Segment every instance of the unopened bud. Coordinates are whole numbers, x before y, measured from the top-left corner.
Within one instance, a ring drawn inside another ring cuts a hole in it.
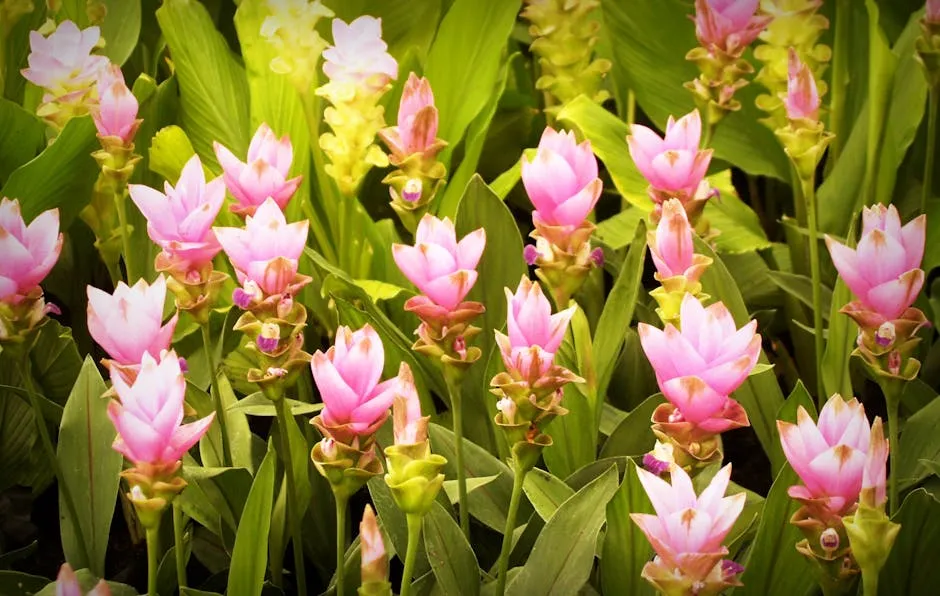
[[[327,459],[331,459],[335,458],[337,454],[337,450],[336,445],[334,439],[330,438],[323,438],[320,443],[321,447],[321,451]]]
[[[735,561],[728,559],[724,559],[721,563],[722,576],[725,581],[729,580],[739,575],[744,572],[744,567]]]
[[[259,300],[263,297],[263,293],[257,283],[249,279],[245,284],[243,288],[236,288],[233,292],[233,302],[238,306],[244,310],[249,308],[254,301]]]
[[[670,465],[668,462],[662,461],[654,457],[652,453],[648,453],[643,456],[642,463],[643,467],[648,471],[658,476],[663,474],[670,469]]]
[[[453,348],[455,352],[459,355],[461,359],[466,359],[467,353],[467,349],[465,337],[461,335],[454,340],[453,344]]]
[[[271,322],[262,324],[261,332],[257,338],[256,341],[258,348],[263,352],[270,353],[277,349],[280,337],[280,327],[275,323],[269,323]]]
[[[875,338],[878,345],[882,347],[887,347],[894,343],[896,336],[896,330],[895,326],[892,322],[888,321],[881,325],[875,333]]]
[[[901,355],[899,351],[895,350],[890,352],[888,356],[888,367],[889,373],[893,375],[897,375],[900,373],[901,363]]]
[[[685,420],[682,414],[678,408],[670,413],[668,417],[668,422],[673,423],[677,423],[682,422]]]
[[[605,259],[604,253],[601,247],[596,247],[591,253],[590,257],[592,261],[596,267],[603,267]]]
[[[523,254],[525,260],[527,264],[531,266],[536,264],[539,257],[539,253],[535,245],[530,244],[525,246]]]
[[[514,420],[517,408],[515,402],[509,398],[502,398],[497,403],[497,408],[502,414],[504,419],[507,424],[515,424]]]
[[[840,544],[840,538],[838,532],[832,528],[828,528],[822,532],[819,539],[821,548],[829,555],[839,548]]]
[[[294,304],[293,300],[289,295],[285,295],[280,301],[277,306],[277,316],[282,319],[287,317],[293,308]]]
[[[403,200],[413,203],[418,201],[421,199],[423,192],[422,183],[420,179],[416,178],[409,178],[404,185],[402,189],[401,196]]]
[[[279,367],[269,367],[266,372],[267,376],[281,378],[287,375],[288,371],[286,369]]]

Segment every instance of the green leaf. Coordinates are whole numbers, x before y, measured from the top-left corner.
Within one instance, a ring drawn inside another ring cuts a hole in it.
[[[20,167],[9,176],[0,192],[0,196],[19,200],[24,218],[28,223],[45,210],[59,208],[61,230],[67,230],[73,219],[90,201],[92,187],[98,175],[98,167],[91,155],[99,146],[96,136],[96,129],[91,117],[79,117],[69,121],[54,142],[38,156]]]
[[[811,279],[803,275],[782,271],[769,271],[768,276],[779,288],[796,298],[805,305],[812,309],[813,307],[812,288],[813,284]],[[822,287],[822,308],[824,320],[829,320],[831,314],[833,299],[833,291],[824,285]]]
[[[0,593],[13,595],[20,594],[37,594],[45,588],[50,582],[47,578],[20,572],[0,570]],[[53,581],[53,589],[52,594],[56,594],[54,590],[55,586]]]
[[[5,391],[0,394],[0,451],[4,456],[0,460],[0,491],[16,485],[31,486],[36,477],[37,470],[33,464],[34,454],[39,443],[33,411],[25,399],[15,399]]]
[[[909,494],[892,521],[901,524],[901,528],[880,576],[878,593],[886,596],[896,594],[927,594],[932,592],[940,582],[940,567],[936,563],[935,554],[940,547],[940,505],[926,490],[918,489]]]
[[[899,489],[903,490],[917,484],[929,475],[930,471],[920,460],[940,460],[940,434],[936,431],[940,423],[940,399],[936,399],[936,394],[931,402],[908,418],[903,428],[900,455],[897,472],[898,476]]]
[[[632,207],[627,207],[615,215],[599,223],[593,237],[611,250],[619,250],[630,245],[635,236],[635,232],[640,222],[645,222],[647,214],[643,209]]]
[[[229,412],[239,411],[252,416],[276,417],[276,409],[270,399],[265,396],[262,392],[255,392],[239,400],[234,404],[228,407]],[[294,399],[284,398],[289,406],[291,414],[294,416],[318,412],[323,409],[323,403],[315,404],[305,403]]]
[[[494,475],[480,478],[470,478],[466,479],[466,487],[468,495],[476,489],[486,485],[500,477],[495,474]],[[452,505],[456,504],[459,500],[458,484],[457,480],[446,480],[443,484],[443,488],[448,498],[448,500]]]
[[[450,154],[463,136],[470,124],[488,102],[499,76],[504,49],[520,9],[520,0],[454,0],[441,23],[429,52],[424,74],[434,90],[435,102],[440,114],[440,124],[438,136],[450,144],[442,154],[442,161],[448,163]]]
[[[83,366],[83,362],[72,337],[71,330],[49,318],[42,326],[35,344],[30,352],[30,356],[33,375],[46,398],[60,405],[65,405]]]
[[[131,55],[137,45],[141,27],[141,0],[102,0],[106,11],[104,19],[100,26],[102,37],[106,43],[102,53],[117,65],[123,65]]]
[[[714,240],[718,251],[724,254],[740,254],[770,248],[772,244],[764,231],[759,218],[752,208],[740,199],[731,179],[731,170],[727,169],[710,176],[707,179],[711,186],[719,192],[719,196],[707,202],[703,215],[713,230],[720,232]]]
[[[253,595],[260,594],[263,585],[267,563],[268,549],[263,547],[268,541],[272,509],[276,463],[274,451],[268,451],[253,481],[238,528],[228,578],[228,592],[229,596]]]
[[[507,588],[507,594],[511,596],[523,595],[530,596],[545,594],[576,594],[588,580],[594,563],[595,547],[600,530],[606,518],[606,506],[617,491],[617,468],[611,465],[607,471],[580,490],[560,506],[540,534],[524,567],[511,581]]]
[[[665,402],[662,394],[657,394],[648,398],[628,414],[609,436],[600,453],[600,458],[619,456],[634,456],[641,455],[649,451],[654,446],[655,438],[650,428],[650,420],[656,407]]]
[[[107,388],[90,356],[85,359],[78,379],[65,406],[58,440],[57,455],[65,482],[71,492],[79,519],[71,519],[60,490],[60,526],[63,548],[66,558],[75,569],[89,568],[100,577],[105,573],[105,559],[123,463],[123,456],[111,448],[116,432],[107,414],[108,400],[101,398]],[[80,523],[90,561],[83,560],[75,529],[75,523]]]
[[[540,517],[546,522],[550,520],[560,506],[570,497],[576,493],[565,482],[552,474],[539,468],[534,468],[526,475],[523,487],[525,494]]]
[[[0,131],[0,182],[5,181],[12,172],[35,157],[45,145],[45,124],[35,115],[25,110],[14,102],[0,98],[0,120],[5,124]]]
[[[377,303],[384,300],[390,300],[396,297],[403,292],[411,294],[408,290],[394,284],[378,280],[354,280],[354,283],[364,290],[373,302]]]
[[[603,545],[600,567],[601,582],[603,593],[640,595],[653,594],[654,590],[641,576],[642,569],[651,558],[652,550],[646,537],[630,517],[630,513],[653,513],[653,509],[644,489],[639,481],[635,463],[631,460],[627,465],[623,480],[617,492],[607,505],[607,527]]]
[[[451,515],[439,503],[435,503],[423,519],[424,544],[429,563],[439,586],[444,594],[458,594],[472,596],[479,594],[480,574],[476,557],[470,545]]]
[[[246,155],[249,123],[249,89],[243,68],[236,62],[225,40],[216,29],[206,8],[197,0],[165,0],[156,13],[159,24],[171,52],[180,90],[183,124],[204,164],[217,164],[212,147],[212,142],[217,141],[238,155]]]

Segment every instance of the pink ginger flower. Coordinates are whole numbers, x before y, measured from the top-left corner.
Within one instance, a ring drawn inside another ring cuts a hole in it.
[[[110,61],[105,57],[90,54],[100,41],[100,31],[98,27],[89,27],[81,31],[73,21],[65,20],[55,30],[46,37],[37,31],[30,32],[30,53],[28,57],[28,68],[22,70],[23,76],[32,83],[45,89],[47,93],[42,101],[77,99],[93,87],[101,71],[108,67]]]
[[[539,284],[523,276],[515,293],[505,289],[508,304],[507,315],[507,335],[495,332],[503,361],[507,369],[524,379],[538,378],[545,375],[553,365],[555,354],[563,340],[569,323],[578,308],[574,306],[552,315],[550,302],[544,295]]]
[[[814,75],[811,69],[801,61],[796,51],[790,47],[789,54],[788,89],[784,103],[788,118],[792,120],[805,119],[816,122],[819,116],[820,100]]]
[[[694,19],[697,37],[702,47],[712,51],[717,50],[733,55],[741,52],[756,39],[771,21],[770,17],[756,14],[761,0],[695,0],[695,14]]]
[[[723,467],[700,495],[696,496],[691,480],[686,472],[678,465],[671,465],[671,484],[644,469],[636,468],[637,474],[655,510],[656,515],[631,513],[630,517],[646,536],[656,553],[656,558],[643,569],[643,576],[655,583],[664,573],[671,580],[692,586],[697,583],[729,583],[742,569],[736,565],[726,565],[721,559],[729,553],[722,543],[745,506],[746,495],[742,492],[724,497],[730,480],[731,464]]]
[[[757,362],[761,347],[761,337],[756,332],[756,321],[752,321],[739,330],[727,308],[720,301],[706,308],[691,294],[685,294],[680,309],[681,331],[670,323],[662,330],[641,322],[638,329],[642,346],[655,372],[658,384],[665,397],[677,409],[670,417],[670,422],[688,422],[708,433],[720,433],[733,428],[748,425],[747,415],[738,403],[729,397],[745,380]]]
[[[39,283],[47,276],[57,261],[61,252],[63,237],[59,232],[59,216],[58,209],[47,210],[39,215],[28,225],[24,221],[18,201],[2,198],[0,202],[0,280],[0,301],[15,303],[38,287]]]
[[[441,220],[429,214],[421,219],[415,234],[415,246],[393,244],[392,251],[394,260],[404,275],[424,294],[423,298],[413,299],[415,310],[419,306],[430,314],[443,316],[458,308],[476,281],[478,274],[475,269],[484,251],[486,240],[485,231],[481,228],[470,233],[458,242],[453,222],[448,217]]]
[[[795,499],[817,503],[829,514],[840,517],[849,513],[857,502],[864,484],[873,491],[877,500],[884,503],[885,461],[888,447],[883,435],[880,418],[876,418],[874,426],[870,427],[863,406],[854,398],[847,402],[836,393],[827,402],[820,413],[818,424],[814,423],[808,412],[800,406],[797,413],[797,424],[776,421],[784,453],[804,484],[790,487],[789,495]]]
[[[388,560],[384,540],[371,505],[366,504],[360,525],[361,563],[361,576],[363,585],[374,582],[386,582],[388,577]]]
[[[934,24],[940,24],[940,0],[926,0],[926,10],[925,19],[927,23]]]
[[[109,586],[103,579],[99,581],[93,589],[86,594],[83,593],[80,583],[72,568],[68,563],[64,563],[60,568],[55,584],[55,592],[56,596],[111,596],[111,591]]]
[[[866,455],[866,462],[863,470],[862,485],[860,496],[860,501],[870,507],[883,510],[887,501],[887,461],[889,453],[889,444],[884,435],[883,425],[880,417],[876,417],[871,429],[871,438],[870,447]]]
[[[436,138],[439,120],[438,111],[434,104],[434,96],[429,81],[424,77],[419,78],[412,71],[404,87],[398,113],[397,126],[385,128],[378,133],[388,146],[398,163],[409,156],[418,153],[426,157],[433,157],[445,144]]]
[[[137,466],[142,465],[160,467],[174,466],[182,457],[206,432],[213,421],[214,413],[192,423],[181,425],[184,417],[184,402],[186,383],[180,365],[180,360],[174,351],[167,351],[162,354],[158,363],[149,353],[144,353],[139,373],[131,385],[120,372],[112,370],[111,379],[119,400],[112,400],[108,405],[108,414],[118,433],[112,447]]]
[[[332,83],[350,83],[365,90],[378,91],[398,76],[398,64],[387,51],[388,45],[381,39],[381,19],[366,15],[358,18],[348,24],[340,19],[333,19],[332,26],[334,45],[323,51],[324,62],[323,69]]]
[[[278,139],[268,124],[261,124],[252,139],[248,149],[246,162],[242,162],[229,150],[218,142],[214,142],[214,150],[218,160],[223,169],[223,177],[226,186],[238,204],[232,206],[232,210],[239,214],[253,215],[259,206],[269,197],[273,198],[279,208],[283,210],[301,183],[302,175],[288,179],[293,157],[293,150],[289,137],[285,135]]]
[[[693,233],[687,214],[679,200],[669,199],[662,205],[662,215],[655,232],[650,235],[649,247],[658,275],[661,280],[677,276],[685,276],[689,282],[697,282],[711,259],[694,253]]]
[[[185,164],[175,188],[165,181],[163,193],[145,185],[131,184],[128,188],[131,198],[148,221],[147,230],[152,241],[163,249],[173,263],[187,270],[198,269],[211,261],[221,248],[212,229],[212,225],[224,201],[225,189],[222,178],[216,178],[207,183],[202,164],[198,156],[194,156]]]
[[[602,182],[598,177],[598,165],[588,140],[578,144],[573,132],[558,132],[548,126],[542,134],[536,155],[532,161],[524,158],[522,162],[522,179],[527,193],[534,207],[533,222],[537,228],[555,227],[560,228],[559,235],[563,237],[570,236],[585,220],[599,199],[602,189]],[[554,242],[556,238],[548,238]]]
[[[396,445],[411,445],[421,443],[427,440],[427,432],[428,418],[422,416],[420,400],[414,381],[413,373],[407,363],[402,362],[398,375],[399,385],[398,390],[393,402],[393,429],[394,441]]]
[[[863,226],[862,235],[856,249],[851,249],[827,236],[826,241],[834,265],[842,278],[859,301],[864,309],[870,311],[869,325],[876,328],[883,323],[900,317],[904,311],[914,303],[924,283],[925,274],[920,266],[924,253],[926,236],[926,216],[922,214],[902,227],[897,209],[892,205],[888,207],[878,204],[863,210]]]
[[[141,122],[137,117],[139,106],[137,99],[126,85],[122,70],[116,65],[110,65],[100,71],[97,84],[99,100],[98,106],[93,110],[93,117],[99,137],[117,137],[126,145],[132,141]]]
[[[166,280],[161,274],[151,286],[142,279],[130,288],[123,282],[119,282],[112,295],[89,285],[87,291],[88,300],[87,313],[88,328],[92,337],[109,355],[114,362],[120,365],[134,367],[142,362],[145,355],[153,359],[169,348],[178,317],[176,313],[164,326],[162,322],[166,295]]]
[[[341,326],[337,331],[335,344],[325,353],[318,350],[313,356],[311,364],[314,379],[319,390],[324,407],[320,415],[325,426],[333,432],[335,439],[350,444],[354,437],[368,437],[375,433],[387,417],[390,406],[399,392],[400,381],[398,376],[379,383],[385,363],[384,347],[379,336],[369,324],[354,332],[349,327]]]
[[[296,281],[297,276],[298,260],[306,244],[309,224],[306,220],[289,224],[275,200],[269,196],[253,215],[246,218],[246,228],[217,227],[213,228],[219,242],[231,261],[239,282],[245,286],[250,281],[268,295],[292,293],[303,284]]]

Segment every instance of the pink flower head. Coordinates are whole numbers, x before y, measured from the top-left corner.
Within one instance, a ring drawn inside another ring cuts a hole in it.
[[[94,340],[120,365],[133,366],[140,364],[147,353],[152,358],[159,356],[162,351],[169,349],[178,316],[174,315],[166,324],[162,325],[166,291],[166,280],[161,274],[151,286],[143,278],[130,288],[123,282],[119,282],[112,295],[89,285],[87,291],[88,300],[87,313],[88,329]]]
[[[66,99],[73,94],[81,95],[92,87],[97,79],[100,71],[108,67],[110,61],[105,57],[90,54],[100,41],[100,30],[95,26],[80,30],[74,22],[67,20],[59,24],[55,31],[45,37],[37,31],[30,32],[30,53],[28,57],[29,68],[22,70],[23,77],[47,91],[46,101],[53,98]]]
[[[544,375],[552,365],[555,354],[563,340],[569,323],[576,310],[574,306],[552,315],[550,302],[544,295],[539,284],[523,276],[514,295],[507,287],[505,291],[508,305],[507,312],[507,336],[496,331],[496,338],[506,369],[518,371],[523,378],[532,378],[533,365],[539,366],[538,375]]]
[[[396,244],[392,246],[393,257],[400,270],[420,291],[436,305],[448,311],[456,309],[473,286],[478,275],[475,269],[482,255],[486,241],[485,231],[481,228],[470,233],[458,242],[453,222],[447,217],[441,220],[427,213],[420,221],[415,236],[415,246]]]
[[[403,362],[400,367],[398,376],[399,384],[398,390],[393,403],[393,428],[395,444],[415,444],[423,442],[427,439],[427,418],[422,416],[420,401],[414,381],[413,374],[407,364]]]
[[[375,582],[386,582],[388,575],[388,560],[383,538],[375,515],[371,506],[366,504],[360,525],[361,563],[361,573],[363,585]]]
[[[671,484],[642,468],[635,469],[655,511],[655,515],[632,513],[631,518],[646,536],[664,566],[681,574],[691,580],[704,580],[718,562],[728,551],[722,544],[744,507],[746,496],[743,492],[724,497],[730,480],[731,464],[722,467],[701,494],[696,496],[691,480],[686,472],[678,465],[671,465]],[[705,559],[710,562],[702,568],[700,559]]]
[[[598,177],[597,162],[588,139],[578,145],[573,132],[558,132],[548,126],[542,134],[536,155],[532,161],[524,158],[522,162],[522,179],[527,193],[534,207],[533,220],[537,225],[562,226],[572,230],[582,224],[599,199],[603,183]]]
[[[889,452],[889,445],[884,436],[883,425],[880,417],[876,417],[871,428],[871,440],[863,472],[862,489],[859,499],[870,507],[883,509],[887,499],[886,489],[887,477],[887,460]]]
[[[56,596],[111,596],[110,586],[103,580],[99,580],[98,584],[88,593],[83,595],[82,589],[77,577],[72,568],[68,563],[64,563],[60,568],[55,584],[55,592]]]
[[[301,176],[288,179],[293,157],[293,150],[289,137],[285,135],[278,139],[268,124],[261,124],[252,139],[248,150],[246,163],[241,161],[229,150],[217,142],[214,143],[214,150],[218,160],[223,169],[223,176],[226,186],[239,205],[233,205],[233,211],[242,214],[254,214],[255,210],[269,197],[273,198],[279,208],[283,210],[301,183]]]
[[[379,133],[391,151],[395,160],[399,162],[411,155],[418,153],[430,158],[445,145],[435,137],[438,131],[439,115],[434,103],[434,96],[429,81],[425,78],[420,78],[412,72],[404,86],[398,113],[397,126],[382,129]]]
[[[333,19],[332,26],[334,45],[323,51],[324,62],[323,69],[332,83],[350,83],[373,90],[381,89],[398,75],[398,64],[387,51],[388,46],[381,38],[381,19],[366,15],[358,18],[348,24],[340,19]]]
[[[927,23],[934,24],[940,24],[940,0],[926,0],[926,10],[925,19]]]
[[[306,243],[309,224],[307,220],[288,224],[283,213],[274,199],[268,197],[253,215],[246,218],[246,228],[217,227],[213,229],[219,242],[233,264],[239,283],[253,281],[268,295],[282,294],[290,290],[297,275],[298,261]]]
[[[137,119],[139,105],[135,96],[126,85],[123,74],[117,65],[110,65],[100,71],[97,85],[99,100],[99,104],[93,112],[93,118],[100,137],[118,137],[126,144],[131,142],[141,121]]]
[[[867,472],[869,486],[879,492],[882,503],[884,495],[885,458],[887,454],[887,445],[882,434],[873,447],[872,434],[863,406],[854,398],[847,402],[836,393],[825,403],[816,424],[805,409],[800,407],[797,413],[797,424],[776,421],[784,453],[804,484],[789,488],[790,497],[802,500],[819,500],[832,515],[843,516],[858,500]]]
[[[796,51],[790,47],[789,54],[788,87],[784,103],[789,120],[805,119],[817,121],[819,116],[820,100],[814,75],[811,69],[801,61]]]
[[[167,351],[162,354],[159,363],[148,353],[144,353],[137,379],[130,385],[119,371],[113,370],[111,376],[113,387],[120,401],[112,400],[108,405],[108,415],[119,433],[112,447],[136,465],[173,466],[202,437],[213,421],[214,413],[192,423],[181,425],[184,415],[184,402],[186,383],[180,367],[180,360],[174,351]]]
[[[702,123],[697,109],[676,121],[671,115],[667,121],[666,132],[663,138],[649,128],[641,125],[631,125],[631,135],[627,137],[629,152],[637,168],[650,184],[651,188],[650,196],[656,203],[661,203],[664,195],[678,198],[684,203],[694,197],[705,176],[713,153],[711,149],[700,150]]]
[[[924,283],[924,272],[919,268],[924,254],[926,235],[926,215],[921,215],[902,227],[896,207],[878,204],[863,209],[863,227],[861,239],[854,250],[828,237],[826,241],[834,265],[849,288],[866,309],[873,311],[880,317],[878,324],[898,318],[916,299]]]
[[[128,188],[131,198],[148,221],[147,229],[151,240],[159,246],[176,262],[181,263],[186,269],[196,269],[211,261],[221,248],[212,229],[212,225],[224,201],[225,189],[222,178],[216,178],[207,183],[202,164],[198,156],[194,156],[185,164],[175,188],[165,181],[164,188],[165,194],[145,185],[131,184]]]
[[[655,232],[651,236],[649,244],[652,257],[660,279],[683,275],[691,282],[697,282],[709,260],[694,253],[693,232],[686,212],[679,199],[668,199],[662,205],[662,215]]]
[[[373,435],[385,420],[392,402],[399,393],[400,380],[397,376],[380,383],[385,361],[384,348],[380,337],[370,325],[366,325],[355,332],[342,325],[337,331],[335,344],[325,353],[318,350],[313,356],[311,364],[314,379],[319,390],[324,407],[320,415],[326,427],[346,427],[353,436],[368,436]]]
[[[717,49],[729,54],[741,53],[745,47],[752,43],[770,22],[771,17],[756,15],[761,0],[695,0],[695,14],[694,19],[697,37],[702,47],[711,50]]]
[[[720,301],[706,308],[691,294],[685,294],[680,309],[681,331],[669,323],[663,331],[642,322],[638,329],[642,346],[656,374],[658,385],[668,401],[676,407],[682,418],[706,432],[719,433],[739,425],[731,414],[739,409],[740,405],[729,397],[744,381],[757,362],[761,347],[761,337],[756,332],[756,321],[752,321],[739,330],[727,308]]]
[[[27,226],[22,216],[19,201],[2,198],[0,202],[0,280],[0,301],[15,301],[17,296],[25,295],[38,286],[51,270],[59,258],[64,237],[59,232],[59,216],[58,209],[47,210],[39,215]]]

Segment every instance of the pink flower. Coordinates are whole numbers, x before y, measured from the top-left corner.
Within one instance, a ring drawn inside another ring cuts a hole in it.
[[[46,277],[58,260],[62,248],[63,236],[59,232],[59,216],[58,209],[47,210],[40,214],[27,226],[22,216],[19,201],[3,198],[0,202],[0,280],[0,301],[10,301],[30,292]]]
[[[801,61],[796,51],[790,47],[789,54],[788,89],[784,103],[789,120],[805,119],[817,121],[819,114],[820,100],[814,75],[811,69]]]
[[[790,487],[788,492],[792,498],[803,500],[819,500],[834,515],[843,516],[857,501],[867,472],[869,486],[880,492],[880,500],[884,500],[884,480],[887,446],[882,433],[879,441],[872,445],[872,430],[869,426],[863,406],[854,398],[847,402],[836,393],[827,402],[820,413],[818,424],[814,423],[808,412],[800,406],[797,413],[797,424],[776,421],[784,453],[804,484]],[[880,419],[875,422],[880,427]]]
[[[137,379],[130,386],[120,372],[112,370],[111,381],[120,401],[112,400],[108,405],[108,415],[118,432],[112,447],[136,465],[172,466],[202,437],[213,421],[214,413],[192,423],[181,425],[184,415],[184,402],[186,383],[180,367],[180,360],[174,351],[162,353],[159,363],[148,353],[144,353]]]
[[[862,488],[860,499],[871,507],[883,509],[887,499],[886,489],[887,477],[887,462],[889,446],[888,442],[884,437],[883,425],[880,417],[876,417],[871,429],[871,440],[863,471]]]
[[[381,19],[366,15],[362,16],[347,24],[340,19],[333,19],[332,26],[334,45],[323,51],[324,62],[323,69],[332,83],[349,83],[374,90],[382,89],[390,80],[397,78],[398,65],[394,58],[387,52],[387,44],[381,39]]]
[[[420,401],[414,381],[413,374],[407,364],[403,362],[398,373],[399,386],[393,404],[393,431],[395,444],[405,444],[410,445],[424,442],[427,438],[427,419],[422,416]]]
[[[159,246],[175,261],[190,269],[196,269],[211,261],[221,248],[212,230],[212,225],[224,201],[225,188],[221,177],[206,183],[203,167],[198,156],[194,156],[185,164],[175,188],[168,181],[164,185],[165,194],[145,185],[131,184],[128,188],[131,198],[148,221],[147,229],[151,240]]]
[[[680,312],[681,331],[669,323],[664,331],[641,322],[638,329],[642,346],[656,374],[658,384],[667,400],[676,407],[681,418],[710,433],[719,433],[739,425],[734,422],[741,406],[728,396],[741,385],[755,365],[760,354],[761,336],[755,333],[757,322],[752,321],[739,330],[727,308],[720,301],[706,308],[691,294],[686,294],[682,302]],[[748,421],[744,414],[744,425]]]
[[[92,87],[99,75],[100,71],[108,67],[109,63],[107,57],[91,55],[91,51],[95,48],[100,39],[100,31],[98,27],[89,27],[81,31],[73,21],[65,20],[47,38],[35,30],[30,33],[30,45],[31,51],[28,57],[29,68],[22,70],[23,76],[31,82],[43,88],[54,98],[65,99],[74,94],[80,95]]]
[[[83,596],[82,589],[77,577],[72,568],[68,563],[64,563],[60,568],[59,572],[56,579],[55,592],[56,596]],[[111,592],[107,583],[103,580],[99,580],[98,584],[89,592],[85,596],[111,596]]]
[[[552,365],[555,354],[563,340],[569,323],[577,309],[575,305],[552,316],[550,303],[543,293],[539,284],[523,277],[514,295],[507,287],[505,291],[508,305],[507,314],[507,336],[496,331],[496,337],[505,366],[512,371],[516,371],[524,378],[531,378],[535,374],[544,375]],[[533,366],[538,367],[537,371],[533,370]]]
[[[661,219],[649,243],[651,254],[660,279],[683,275],[691,282],[696,282],[704,271],[708,259],[694,253],[693,234],[687,214],[680,201],[676,199],[669,199],[663,203]]]
[[[131,142],[141,121],[137,119],[139,105],[137,99],[126,85],[123,74],[118,66],[110,65],[100,71],[97,85],[99,98],[99,105],[93,112],[93,116],[99,136],[104,137],[114,136],[119,138],[126,144]]]
[[[696,193],[706,174],[712,155],[712,149],[700,150],[702,121],[697,109],[676,121],[670,116],[667,122],[665,137],[661,138],[650,128],[640,125],[631,125],[631,134],[627,139],[630,154],[638,169],[651,185],[651,198],[658,203],[662,203],[664,199],[662,195],[679,198],[684,203],[691,199]]]
[[[834,265],[845,282],[864,307],[877,313],[883,322],[898,318],[916,299],[924,283],[924,272],[919,268],[924,254],[926,234],[926,215],[920,215],[902,228],[897,209],[892,205],[887,207],[879,204],[863,209],[863,227],[861,239],[854,250],[828,237],[826,241]]]
[[[927,23],[934,24],[940,23],[940,0],[926,0],[926,10],[925,19]]]
[[[348,327],[342,326],[337,331],[335,344],[325,353],[318,350],[313,356],[311,364],[314,379],[319,390],[324,407],[320,415],[326,427],[345,427],[354,436],[369,436],[373,434],[384,421],[395,397],[399,392],[400,381],[398,377],[379,382],[385,363],[384,347],[378,334],[368,324],[354,332]]]
[[[280,294],[288,291],[297,274],[298,260],[306,244],[309,224],[307,220],[288,224],[283,213],[275,201],[269,196],[253,215],[246,218],[246,228],[217,227],[213,229],[219,242],[233,264],[239,282],[244,284],[250,280],[254,282],[268,295]]]
[[[710,50],[717,49],[729,54],[735,54],[740,52],[755,40],[771,20],[769,17],[756,15],[761,0],[696,0],[694,18],[697,38],[703,47]]]
[[[246,162],[242,162],[230,151],[218,142],[214,143],[214,150],[218,160],[223,169],[223,176],[226,186],[239,205],[233,205],[233,211],[242,214],[254,214],[255,210],[269,197],[273,198],[279,207],[283,210],[301,183],[302,176],[287,179],[292,164],[293,152],[289,137],[285,134],[279,140],[267,124],[261,124],[253,137],[248,150]]]
[[[475,283],[478,274],[475,270],[485,248],[486,234],[482,228],[472,232],[457,242],[454,224],[449,218],[439,219],[429,214],[421,218],[415,236],[416,244],[412,246],[397,244],[392,245],[393,257],[400,270],[424,295],[440,308],[452,311],[461,303]]]
[[[588,140],[578,144],[573,132],[558,132],[547,126],[541,137],[537,153],[532,162],[524,158],[522,162],[522,179],[527,193],[535,208],[533,219],[536,225],[563,226],[572,230],[582,224],[599,199],[603,183],[598,177],[598,165]]]
[[[746,495],[742,492],[726,497],[724,496],[730,480],[731,464],[722,467],[700,496],[696,496],[691,480],[681,466],[671,465],[671,484],[642,468],[635,469],[655,511],[656,515],[631,513],[630,517],[641,529],[655,550],[658,563],[689,580],[703,581],[728,551],[722,544],[744,507]]]
[[[166,298],[166,280],[161,274],[151,286],[141,279],[131,288],[123,282],[119,282],[112,295],[89,285],[87,289],[88,300],[87,315],[89,332],[95,341],[120,365],[134,366],[140,364],[147,353],[152,359],[169,348],[178,316],[174,315],[166,324],[162,325],[164,306]]]
[[[387,555],[382,534],[371,506],[366,504],[360,525],[361,563],[361,570],[362,584],[366,585],[373,582],[387,582],[388,570]]]
[[[434,104],[434,96],[429,81],[423,77],[419,78],[412,71],[404,87],[399,108],[397,126],[383,129],[379,134],[397,159],[401,160],[416,153],[432,154],[443,147],[443,143],[437,140],[438,122],[438,111]]]

